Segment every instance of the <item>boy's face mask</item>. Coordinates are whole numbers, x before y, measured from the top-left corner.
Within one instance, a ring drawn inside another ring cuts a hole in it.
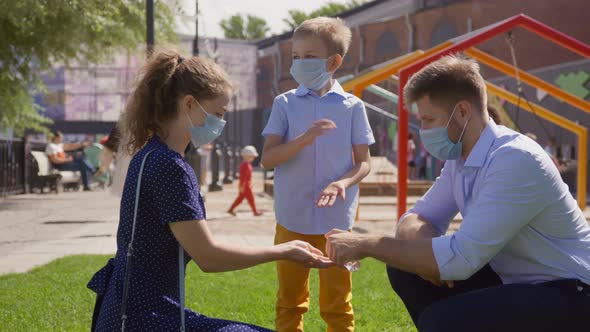
[[[327,71],[327,59],[294,59],[290,71],[291,74],[297,83],[312,91],[317,91],[324,87],[332,79],[332,73]]]

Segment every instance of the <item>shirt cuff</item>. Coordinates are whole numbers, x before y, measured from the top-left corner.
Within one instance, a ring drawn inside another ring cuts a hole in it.
[[[448,271],[450,266],[447,264],[456,256],[451,246],[452,235],[445,236],[437,237],[432,239],[432,247],[436,262],[437,263],[441,279],[442,280],[455,280],[450,276],[453,275],[452,271]]]
[[[365,145],[363,144],[369,145],[369,146],[374,144],[376,142],[374,138],[372,132],[369,136],[361,138],[362,139],[353,140],[352,145]]]
[[[404,222],[405,218],[410,214],[417,214],[416,212],[411,209],[405,213],[400,217],[398,221],[398,225],[403,222]]]
[[[281,133],[277,130],[271,129],[266,129],[262,132],[262,136],[265,137],[269,135],[274,135],[283,136],[285,135]]]

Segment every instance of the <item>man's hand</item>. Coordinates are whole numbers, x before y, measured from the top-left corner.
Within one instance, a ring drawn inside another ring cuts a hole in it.
[[[322,192],[318,198],[315,203],[318,208],[327,207],[325,206],[332,207],[337,199],[339,196],[343,201],[345,200],[346,190],[345,186],[341,181],[337,181],[328,185]]]
[[[306,145],[309,145],[313,143],[317,137],[322,135],[326,132],[331,130],[336,129],[336,125],[332,120],[326,119],[321,119],[314,122],[310,128],[303,134],[303,138]]]
[[[361,251],[361,248],[363,241],[362,235],[355,234],[342,230],[334,229],[324,235],[327,239],[326,246],[326,254],[337,266],[344,266],[347,262],[357,261],[364,258]]]
[[[453,288],[454,286],[454,281],[450,280],[451,281],[442,280],[435,278],[430,278],[423,276],[420,275],[421,278],[431,283],[436,286],[441,287],[445,285],[449,288]]]

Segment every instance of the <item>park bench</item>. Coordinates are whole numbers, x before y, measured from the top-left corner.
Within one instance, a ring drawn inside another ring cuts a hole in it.
[[[79,190],[81,183],[81,176],[79,172],[75,171],[60,171],[54,168],[45,153],[41,151],[30,151],[33,159],[31,190],[39,189],[40,193],[44,193],[44,188],[48,187],[50,191],[54,191],[57,193],[64,190],[70,189]]]

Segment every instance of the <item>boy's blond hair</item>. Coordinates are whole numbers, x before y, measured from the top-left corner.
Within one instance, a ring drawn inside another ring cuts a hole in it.
[[[328,49],[329,55],[338,54],[344,57],[348,51],[351,43],[352,35],[350,28],[346,26],[345,21],[339,18],[321,17],[317,17],[305,21],[294,30],[293,39],[311,36],[319,38],[324,42]]]

